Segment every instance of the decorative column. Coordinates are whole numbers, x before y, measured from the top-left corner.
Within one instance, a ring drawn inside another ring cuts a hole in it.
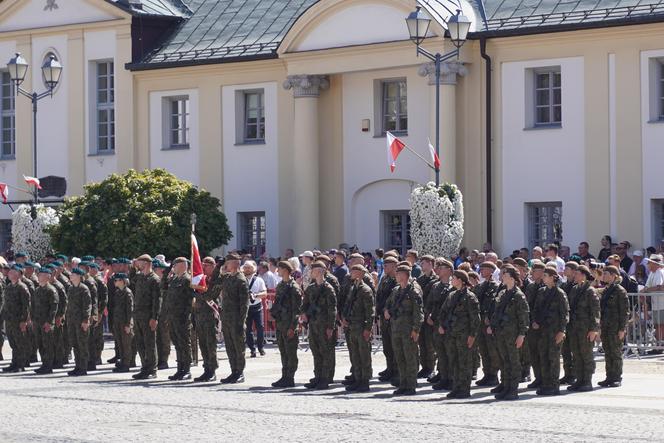
[[[318,99],[320,91],[329,87],[329,80],[327,76],[302,74],[288,76],[282,87],[286,89],[292,89],[294,97],[294,113],[293,154],[294,168],[293,183],[294,201],[292,218],[294,238],[294,247],[297,253],[319,246],[319,228],[320,224],[319,197],[319,138]]]
[[[469,72],[462,62],[455,61],[441,63],[440,90],[440,154],[441,166],[440,170],[441,182],[456,183],[456,91],[457,75],[464,76]],[[435,148],[436,106],[435,85],[436,87],[435,63],[431,62],[421,65],[418,72],[421,77],[428,77],[428,84],[432,87],[429,95],[430,99],[430,139]]]

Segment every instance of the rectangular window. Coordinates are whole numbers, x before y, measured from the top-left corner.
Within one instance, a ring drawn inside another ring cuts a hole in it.
[[[530,248],[537,246],[544,246],[556,242],[562,243],[563,238],[562,219],[562,202],[546,202],[544,203],[526,203],[526,211],[528,222],[528,244]]]
[[[96,153],[113,153],[115,149],[114,88],[114,63],[110,61],[96,63],[96,149]]]
[[[408,129],[407,104],[407,88],[406,79],[399,79],[395,80],[385,80],[381,82],[382,98],[382,134],[388,131],[396,133],[405,133]]]
[[[653,229],[653,236],[654,244],[659,244],[664,238],[664,199],[652,199]]]
[[[562,121],[561,84],[561,73],[559,69],[556,70],[542,71],[535,71],[535,126],[548,125],[560,125]]]
[[[15,95],[14,86],[10,79],[9,72],[0,72],[0,79],[0,158],[5,159],[10,159],[15,157]]]
[[[393,249],[398,251],[404,256],[409,249],[412,249],[412,243],[410,233],[410,227],[411,223],[409,211],[404,210],[402,211],[382,211],[384,237],[383,246],[386,251]]]
[[[167,98],[165,102],[167,109],[167,122],[168,134],[165,139],[164,148],[189,148],[190,109],[188,96],[183,97],[173,97]]]
[[[263,90],[259,91],[248,91],[244,93],[244,126],[243,137],[245,143],[259,142],[263,142],[265,138],[265,120],[264,97]]]
[[[255,257],[259,257],[265,252],[266,244],[266,221],[265,212],[244,212],[238,214],[238,224],[240,233],[239,240],[239,248],[251,254]]]

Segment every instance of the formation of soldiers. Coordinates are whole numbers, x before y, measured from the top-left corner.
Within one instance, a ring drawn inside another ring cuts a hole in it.
[[[559,395],[561,383],[571,391],[590,391],[595,367],[592,348],[601,336],[606,360],[606,379],[598,385],[617,388],[622,382],[622,348],[628,316],[628,300],[617,268],[607,265],[602,272],[603,289],[597,290],[590,284],[594,276],[586,266],[570,261],[560,276],[555,264],[517,258],[499,269],[492,261],[481,263],[479,279],[472,278],[474,273],[455,268],[450,260],[410,252],[404,262],[394,250],[384,254],[383,272],[376,286],[364,265],[364,256],[337,251],[334,258],[319,253],[310,265],[306,288],[301,288],[292,276],[294,269],[289,261],[278,262],[279,283],[270,310],[282,363],[282,377],[271,385],[276,388],[293,387],[298,364],[297,353],[301,328],[306,327],[314,366],[314,376],[304,386],[308,389],[327,389],[335,382],[335,348],[342,332],[350,354],[351,372],[342,382],[348,392],[369,392],[372,376],[372,344],[376,323],[380,331],[387,368],[379,373],[379,380],[396,386],[395,395],[415,395],[419,379],[426,378],[434,390],[448,390],[447,398],[467,399],[480,362],[484,376],[475,385],[490,387],[498,400],[517,400],[520,382],[540,395]],[[108,325],[113,335],[116,356],[107,362],[115,364],[114,372],[129,373],[140,356],[141,368],[131,377],[141,380],[157,377],[157,370],[167,368],[171,341],[177,355],[177,369],[169,380],[191,380],[192,353],[200,346],[204,371],[194,382],[216,381],[217,359],[217,331],[222,330],[231,372],[221,383],[240,383],[244,381],[247,312],[251,296],[238,253],[230,253],[222,260],[204,258],[205,284],[192,285],[188,259],[179,256],[170,264],[145,254],[135,259],[112,259],[99,264],[92,255],[73,262],[63,255],[48,257],[42,266],[30,262],[26,254],[18,253],[14,264],[1,263],[0,311],[12,352],[12,361],[2,372],[23,372],[40,357],[41,364],[34,372],[45,375],[68,364],[73,350],[74,368],[67,375],[83,377],[102,363],[104,313],[108,312]],[[350,271],[339,281],[331,272],[333,262],[347,262]],[[560,378],[561,354],[565,375]]]

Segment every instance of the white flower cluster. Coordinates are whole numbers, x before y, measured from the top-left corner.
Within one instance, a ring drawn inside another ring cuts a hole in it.
[[[59,220],[56,211],[50,207],[46,207],[42,204],[38,204],[33,207],[26,205],[21,205],[12,213],[12,248],[15,252],[22,251],[26,252],[30,255],[31,259],[36,261],[42,259],[47,253],[52,252],[51,243],[51,238],[47,231],[47,228],[58,223]]]
[[[413,247],[421,254],[429,254],[435,257],[441,256],[448,258],[454,257],[458,252],[464,233],[463,196],[455,184],[443,184],[438,187],[432,181],[425,185],[417,187],[412,191],[410,198],[411,236]]]

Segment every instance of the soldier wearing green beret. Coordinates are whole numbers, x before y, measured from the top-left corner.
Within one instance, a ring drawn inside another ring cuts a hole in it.
[[[156,378],[157,362],[156,339],[156,333],[161,313],[161,304],[162,300],[158,277],[152,269],[152,259],[147,253],[137,258],[136,262],[140,272],[135,276],[134,305],[134,328],[136,348],[141,358],[142,365],[141,370],[138,374],[134,374],[132,378],[140,380]]]
[[[68,301],[67,296],[67,288],[63,285],[59,279],[61,275],[61,269],[55,264],[59,262],[56,260],[49,265],[51,269],[50,282],[53,287],[55,287],[58,293],[58,307],[55,318],[54,337],[54,369],[59,369],[63,368],[65,364],[68,364],[68,360],[67,349],[68,343],[65,318]]]
[[[55,321],[58,310],[59,298],[57,290],[54,286],[50,284],[51,268],[43,268],[39,271],[38,282],[38,286],[35,292],[34,301],[34,305],[32,311],[32,323],[39,352],[41,359],[41,366],[33,372],[39,374],[49,374],[53,372],[55,347],[54,336]]]
[[[169,266],[164,262],[155,259],[152,263],[154,272],[159,278],[161,295],[163,300],[161,317],[157,329],[157,369],[162,370],[169,368],[168,361],[170,356],[171,346],[170,317],[166,315],[165,299],[169,288],[170,283],[174,277],[173,272],[168,271]]]
[[[532,366],[533,373],[535,378],[528,386],[528,388],[539,388],[541,385],[541,367],[539,361],[539,353],[538,346],[540,331],[530,328],[526,338],[526,343],[528,356],[522,362],[523,365],[522,370],[527,370],[528,372],[526,379],[530,377],[530,367]],[[533,259],[530,274],[530,280],[524,281],[524,293],[528,302],[531,316],[532,317],[534,310],[534,306],[538,291],[544,286],[543,277],[545,266],[540,260]]]
[[[87,371],[89,356],[89,331],[92,308],[92,300],[89,288],[82,282],[85,277],[85,272],[80,268],[74,268],[71,273],[70,277],[72,285],[69,289],[67,294],[68,302],[66,317],[66,321],[68,325],[69,342],[73,348],[75,359],[75,366],[74,370],[68,372],[68,376],[82,376],[87,375]]]
[[[114,311],[112,329],[118,347],[117,350],[118,360],[113,372],[124,373],[129,372],[133,357],[132,352],[132,343],[134,335],[133,329],[134,323],[133,317],[134,301],[133,293],[128,286],[129,282],[129,276],[125,273],[118,272],[113,275],[112,286],[115,287],[114,294]]]
[[[162,311],[162,321],[166,320],[169,324],[169,331],[176,351],[178,366],[177,372],[173,375],[169,376],[169,380],[186,380],[191,379],[190,369],[192,361],[192,357],[190,336],[192,327],[191,316],[194,293],[191,287],[191,276],[188,272],[188,261],[183,257],[179,257],[172,261],[172,276],[169,280],[167,289],[165,293]]]
[[[376,312],[379,318],[379,324],[383,346],[382,349],[386,362],[386,369],[378,374],[380,381],[389,381],[393,379],[398,379],[398,368],[396,363],[392,341],[390,322],[383,314],[392,291],[397,285],[396,275],[397,261],[394,257],[389,256],[384,259],[383,265],[384,267],[384,272],[377,289],[376,296]]]
[[[620,387],[622,381],[623,359],[622,349],[629,315],[629,308],[627,292],[620,284],[620,270],[614,266],[608,266],[603,269],[602,280],[607,286],[602,290],[600,303],[601,313],[601,338],[605,356],[606,379],[597,384],[603,387]]]
[[[23,267],[15,264],[8,272],[9,283],[6,287],[4,293],[5,304],[4,309],[4,317],[7,336],[12,352],[12,359],[11,364],[7,367],[3,368],[3,372],[23,372],[29,363],[30,352],[29,343],[27,339],[28,322],[29,320],[31,295],[26,285],[22,282],[23,272]]]
[[[436,375],[428,380],[433,384],[433,390],[452,389],[452,374],[445,342],[448,341],[449,336],[441,335],[439,331],[439,326],[440,312],[448,296],[455,289],[450,285],[450,281],[454,268],[451,262],[441,257],[436,260],[434,270],[438,277],[432,288],[427,301],[424,306],[425,321],[434,328],[434,334],[433,338],[437,359]]]
[[[497,374],[500,366],[497,346],[495,339],[492,335],[487,334],[487,327],[489,326],[491,314],[495,306],[495,300],[499,287],[499,283],[493,280],[493,275],[497,268],[493,262],[487,261],[480,264],[480,273],[484,281],[473,289],[473,291],[478,299],[480,306],[481,323],[477,339],[477,345],[481,358],[484,377],[476,382],[476,386],[494,386],[498,385],[498,381]]]
[[[226,256],[225,271],[221,276],[222,306],[222,328],[226,350],[231,368],[231,374],[220,381],[225,384],[244,382],[246,335],[246,321],[248,313],[250,294],[246,279],[240,268],[240,256],[234,252]]]
[[[560,384],[573,384],[576,380],[573,368],[573,360],[571,352],[569,336],[566,336],[562,344],[561,351],[563,362],[564,375],[560,380]],[[564,273],[563,274],[566,280],[560,286],[565,293],[569,301],[570,294],[575,285],[574,278],[576,270],[578,267],[578,263],[573,261],[568,261],[565,265]]]
[[[432,375],[435,365],[435,350],[433,344],[433,327],[424,321],[421,326],[418,343],[419,349],[419,361],[422,369],[417,373],[417,378],[428,378]],[[432,285],[437,279],[436,275],[433,271],[435,258],[430,255],[425,255],[420,258],[421,273],[416,279],[422,293],[423,303],[427,302]]]
[[[91,342],[91,354],[90,358],[95,366],[102,364],[101,358],[104,346],[103,329],[103,318],[108,305],[108,286],[101,277],[100,273],[100,269],[96,262],[90,262],[89,271],[90,278],[94,281],[97,294],[97,309],[98,313],[96,321],[92,325],[90,338]]]

